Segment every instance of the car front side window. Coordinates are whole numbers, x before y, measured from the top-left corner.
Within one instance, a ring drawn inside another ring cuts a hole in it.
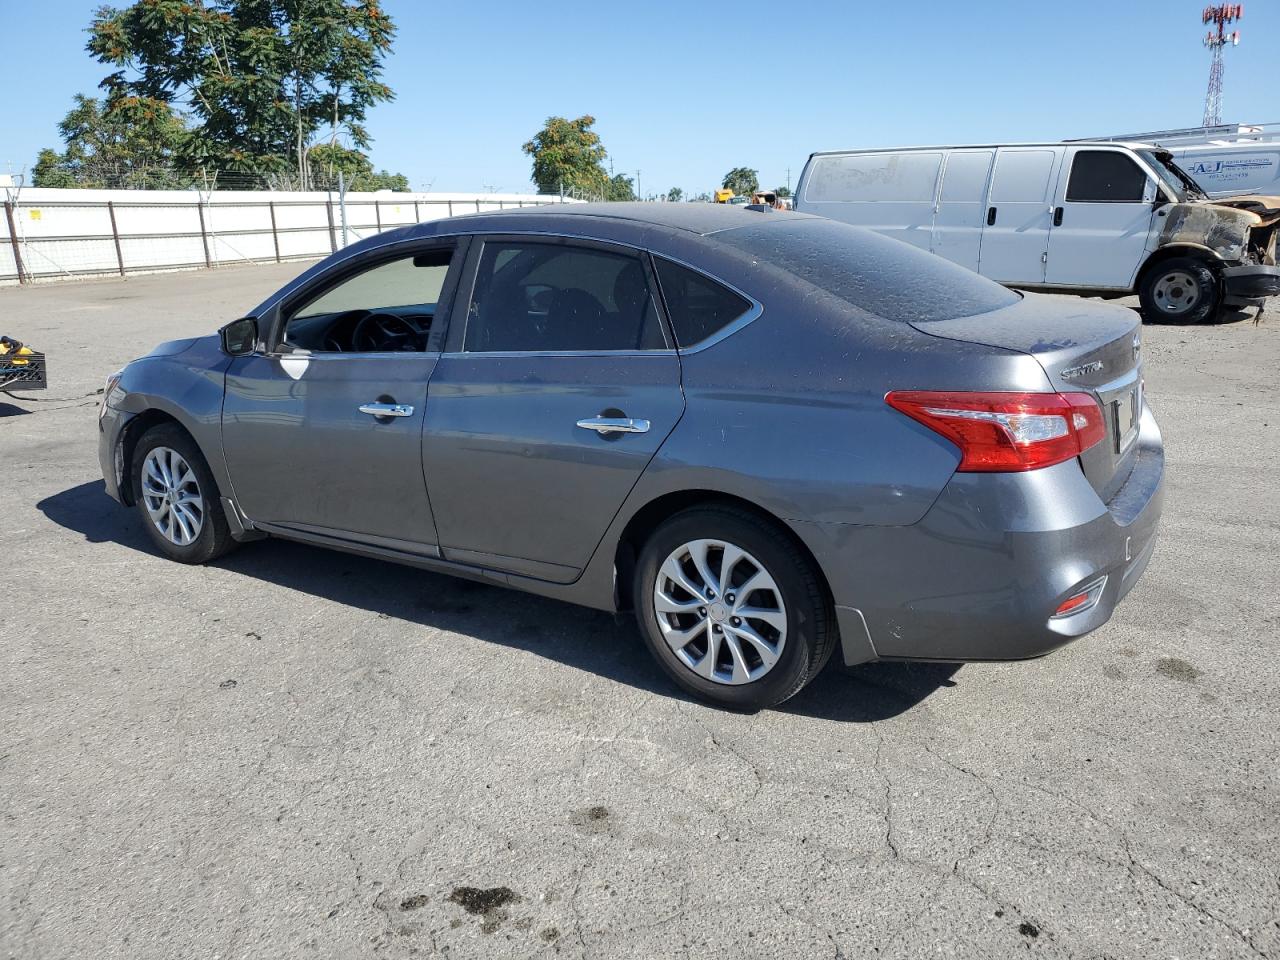
[[[437,248],[384,260],[344,277],[289,311],[283,330],[281,349],[328,353],[425,352],[454,255],[452,248]]]
[[[466,352],[534,352],[643,351],[667,348],[644,265],[639,256],[586,246],[528,241],[487,241],[481,250],[463,345]]]

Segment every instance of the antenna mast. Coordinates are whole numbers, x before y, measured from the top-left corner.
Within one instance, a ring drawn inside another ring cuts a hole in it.
[[[1203,42],[1211,50],[1212,58],[1208,86],[1206,92],[1202,125],[1206,127],[1221,125],[1221,115],[1223,78],[1223,51],[1227,44],[1238,45],[1240,34],[1237,29],[1227,34],[1226,25],[1243,18],[1243,4],[1221,4],[1207,7],[1202,11],[1202,22],[1211,26]],[[1213,28],[1216,24],[1216,34]]]

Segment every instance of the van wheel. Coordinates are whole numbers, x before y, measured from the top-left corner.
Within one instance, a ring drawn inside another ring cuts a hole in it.
[[[174,424],[162,424],[147,431],[139,440],[134,451],[131,468],[138,512],[153,543],[170,559],[189,564],[204,564],[236,547],[223,511],[216,482],[199,448],[186,432]]]
[[[1203,260],[1191,257],[1180,257],[1166,260],[1146,272],[1140,284],[1139,293],[1142,314],[1145,320],[1152,323],[1168,323],[1191,324],[1210,322],[1217,316],[1222,297],[1220,282],[1211,267]]]
[[[654,657],[678,685],[703,700],[738,710],[756,710],[778,704],[796,694],[821,670],[834,650],[837,634],[831,601],[812,564],[788,537],[764,519],[730,506],[691,508],[669,519],[652,534],[638,558],[633,595],[640,629]]]

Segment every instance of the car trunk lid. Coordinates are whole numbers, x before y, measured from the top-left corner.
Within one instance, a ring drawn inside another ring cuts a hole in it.
[[[943,338],[992,346],[1024,353],[1036,359],[1058,392],[1087,392],[1094,396],[1102,408],[1107,437],[1080,456],[1082,468],[1093,487],[1106,502],[1121,487],[1132,466],[1143,402],[1140,319],[1132,310],[1073,297],[1026,294],[1018,303],[996,311],[966,317],[913,322],[912,326],[924,333]]]

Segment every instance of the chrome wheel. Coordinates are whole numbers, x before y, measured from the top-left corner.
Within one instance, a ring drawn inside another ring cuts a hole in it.
[[[774,667],[782,653],[787,637],[787,613],[781,590],[763,565],[740,547],[726,541],[706,539],[688,542],[674,550],[660,566],[654,588],[653,600],[656,619],[666,643],[684,665],[700,677],[720,684],[739,685],[760,679]]]
[[[1158,279],[1152,289],[1152,299],[1163,313],[1174,316],[1186,313],[1198,303],[1202,294],[1199,282],[1189,273],[1179,270],[1173,270]]]
[[[155,447],[147,454],[142,465],[142,496],[145,507],[156,529],[168,540],[177,546],[188,546],[199,537],[205,518],[205,506],[195,473],[179,452],[167,447]]]

